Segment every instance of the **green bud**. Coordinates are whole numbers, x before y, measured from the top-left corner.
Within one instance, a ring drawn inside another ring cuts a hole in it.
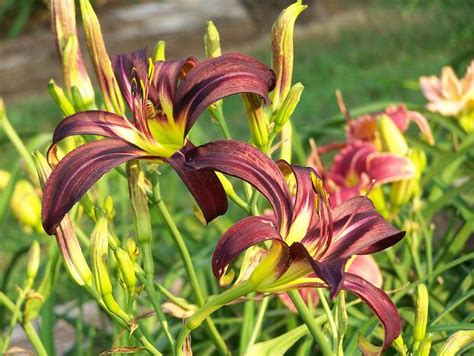
[[[107,196],[105,199],[104,203],[105,215],[107,218],[107,219],[111,220],[114,218],[115,214],[114,204],[113,199],[111,196]]]
[[[67,93],[71,94],[72,87],[76,87],[84,101],[91,105],[94,105],[94,90],[86,70],[79,44],[77,33],[75,13],[75,7],[74,0],[51,0],[52,24],[56,39],[57,49],[61,60],[64,83]]]
[[[27,278],[32,281],[35,279],[39,268],[40,262],[40,246],[39,242],[35,240],[33,242],[28,255],[27,274]]]
[[[247,112],[248,119],[251,136],[251,140],[258,148],[262,149],[266,147],[269,138],[268,121],[267,115],[263,108],[263,104],[262,100],[259,96],[254,94],[245,93],[241,95],[245,107]]]
[[[424,338],[417,350],[415,350],[414,355],[417,356],[429,356],[430,354],[431,347],[433,338],[433,334],[429,333]]]
[[[119,247],[114,250],[114,254],[117,261],[118,268],[121,274],[124,283],[126,287],[129,294],[133,295],[135,291],[136,281],[135,269],[134,264],[129,255],[128,252]]]
[[[292,125],[290,121],[288,121],[283,127],[281,133],[281,140],[280,159],[282,159],[288,162],[291,162],[292,152],[292,136],[293,134]]]
[[[90,57],[93,64],[102,94],[106,110],[114,112],[123,115],[125,112],[125,107],[122,95],[114,74],[110,58],[107,52],[103,38],[99,21],[91,5],[89,0],[79,0],[86,41],[88,48]]]
[[[75,113],[75,110],[73,105],[64,92],[62,88],[56,85],[55,81],[51,79],[48,85],[48,91],[50,95],[59,107],[62,112],[65,116],[69,116]]]
[[[408,145],[403,135],[391,118],[386,115],[383,115],[378,118],[377,123],[383,150],[392,153],[397,154],[401,156],[406,156],[408,152]]]
[[[136,262],[138,258],[139,254],[139,250],[134,239],[130,237],[130,238],[127,239],[126,244],[126,248],[131,260],[134,262]]]
[[[421,342],[425,338],[428,316],[429,296],[427,288],[422,282],[417,286],[416,293],[415,316],[415,321],[413,334],[414,342],[414,349],[416,350]]]
[[[393,341],[392,346],[395,348],[399,355],[404,356],[406,356],[408,353],[407,347],[404,342],[402,335],[401,334]]]
[[[273,118],[273,122],[275,123],[274,133],[278,133],[281,129],[288,121],[296,108],[300,100],[301,95],[303,91],[304,87],[301,83],[295,83],[292,87],[288,94],[284,100],[281,106],[276,113]]]
[[[165,51],[166,45],[165,41],[161,40],[156,43],[153,53],[153,61],[155,62],[160,61],[164,61],[165,59]]]
[[[83,254],[72,225],[72,222],[67,214],[55,232],[56,240],[62,256],[64,264],[67,270],[74,282],[81,286],[89,286],[92,281],[92,274]],[[44,157],[39,151],[35,150],[33,153],[33,158],[37,171],[41,187],[43,188],[51,172],[51,168]]]
[[[16,182],[10,203],[10,207],[13,214],[18,221],[25,232],[30,233],[34,230],[41,232],[43,232],[41,220],[41,201],[38,193],[29,181],[23,179]]]
[[[204,36],[205,52],[207,58],[213,58],[221,56],[220,36],[216,27],[212,21],[206,21],[206,32]]]
[[[459,118],[459,123],[462,128],[468,133],[473,133],[474,131],[474,110],[472,107],[471,109],[465,110],[461,115]]]
[[[105,305],[110,312],[120,318],[127,322],[131,319],[122,309],[116,301],[113,295],[113,288],[108,269],[108,231],[107,220],[105,217],[101,217],[97,222],[91,235],[90,244],[95,286]]]
[[[438,353],[438,356],[455,356],[459,350],[466,346],[474,341],[474,330],[461,330],[451,335],[448,339],[443,345],[441,349]]]
[[[272,30],[272,66],[276,76],[276,83],[272,100],[272,106],[273,110],[278,109],[287,95],[291,87],[293,68],[293,46],[294,26],[298,15],[308,6],[302,5],[301,0],[299,0],[283,10],[274,24]]]

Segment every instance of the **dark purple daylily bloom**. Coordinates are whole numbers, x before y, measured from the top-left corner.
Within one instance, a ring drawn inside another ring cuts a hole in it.
[[[196,169],[211,169],[240,178],[250,183],[266,197],[274,211],[273,218],[258,216],[244,218],[226,231],[217,245],[212,260],[213,273],[218,279],[224,275],[229,264],[247,248],[266,241],[271,243],[267,253],[248,280],[255,284],[255,291],[266,293],[279,293],[292,289],[308,287],[329,288],[332,298],[342,289],[349,291],[361,298],[375,313],[385,328],[383,350],[387,348],[400,333],[400,319],[396,308],[387,295],[362,277],[345,271],[349,259],[355,255],[368,255],[382,250],[397,243],[405,234],[387,223],[375,210],[369,199],[361,196],[352,198],[335,208],[331,208],[328,195],[315,171],[310,168],[292,165],[282,161],[275,163],[261,152],[246,143],[231,141],[219,141],[197,147],[186,154],[186,164]],[[292,196],[287,182],[293,175],[297,192]]]
[[[114,56],[112,60],[117,81],[133,115],[131,121],[114,113],[103,111],[86,111],[65,118],[56,128],[48,155],[50,161],[54,161],[55,147],[60,140],[73,135],[98,135],[106,138],[89,142],[77,148],[64,157],[54,169],[44,190],[42,217],[45,232],[52,233],[64,216],[81,197],[103,174],[122,163],[132,159],[156,159],[169,163],[176,171],[195,198],[208,222],[227,210],[226,194],[214,172],[190,170],[184,164],[184,155],[193,145],[185,137],[199,116],[209,105],[222,98],[233,94],[245,92],[257,94],[269,102],[268,93],[274,86],[275,80],[273,72],[261,62],[243,54],[231,53],[200,62],[195,59],[152,62],[147,58],[145,51],[141,51]]]

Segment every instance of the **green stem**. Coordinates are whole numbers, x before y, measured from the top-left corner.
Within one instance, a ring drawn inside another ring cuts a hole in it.
[[[37,179],[35,164],[31,156],[30,151],[26,147],[14,128],[9,121],[6,114],[4,110],[0,110],[0,125],[11,142],[20,155],[25,161],[27,165],[29,177],[31,178],[34,183]]]
[[[48,354],[42,342],[33,326],[31,322],[28,322],[23,325],[23,328],[30,342],[34,348],[38,356],[47,356]]]
[[[156,292],[154,282],[154,264],[152,252],[152,231],[147,196],[144,187],[144,178],[143,173],[138,162],[134,160],[127,163],[127,170],[132,210],[136,228],[137,238],[141,248],[144,268],[144,276],[139,274],[154,308],[154,309],[172,350],[174,350],[175,340],[169,329],[169,325],[161,308],[161,304],[160,295]]]
[[[160,190],[159,182],[156,182],[153,192],[154,199],[153,203],[168,228],[181,256],[185,269],[187,273],[194,296],[199,307],[201,307],[204,303],[204,299],[198,279],[192,261],[191,257],[183,238],[175,223],[162,198]],[[209,333],[219,351],[223,354],[228,354],[230,353],[223,339],[211,319],[207,319],[206,322]]]
[[[0,303],[4,305],[9,311],[13,313],[15,309],[15,304],[2,292],[0,292]]]
[[[324,310],[328,318],[328,321],[330,328],[333,340],[333,346],[337,351],[338,337],[338,333],[336,324],[332,313],[330,309],[329,305],[322,289],[318,288],[317,289],[318,295]]]
[[[316,323],[314,317],[309,309],[305,304],[303,299],[297,290],[293,290],[288,292],[288,294],[293,302],[299,314],[302,318],[309,330],[314,339],[320,347],[322,355],[327,356],[333,355],[331,348],[327,339]]]
[[[244,354],[248,352],[255,342],[261,330],[262,325],[264,316],[270,300],[270,296],[265,296],[262,301],[255,323],[252,333],[246,346]]]
[[[223,306],[235,300],[252,292],[255,288],[253,284],[248,281],[231,288],[218,295],[210,298],[208,302],[195,312],[188,320],[178,337],[176,345],[176,355],[182,355],[182,350],[184,343],[190,332],[200,326],[202,322],[214,312]]]
[[[216,121],[221,129],[221,130],[223,134],[226,139],[232,139],[231,135],[226,122],[223,112],[222,106],[222,102],[220,102],[220,105],[216,103],[218,105],[214,108],[210,108],[209,111],[211,115]]]

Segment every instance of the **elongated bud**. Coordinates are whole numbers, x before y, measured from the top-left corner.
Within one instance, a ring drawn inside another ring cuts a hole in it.
[[[92,281],[92,273],[85,259],[73,228],[72,223],[68,215],[67,214],[54,233],[66,269],[74,282],[80,286],[90,286]],[[41,187],[43,188],[48,178],[51,173],[51,169],[44,156],[38,151],[33,151],[33,157],[36,167]]]
[[[282,102],[286,97],[291,87],[293,68],[293,46],[294,26],[298,15],[308,6],[302,5],[301,0],[299,0],[288,7],[280,14],[272,28],[272,66],[276,76],[276,83],[272,100],[272,106],[273,110],[278,109]]]
[[[18,221],[25,232],[30,233],[34,230],[41,232],[43,231],[41,221],[41,201],[35,189],[29,181],[22,179],[17,182],[14,189],[10,203],[10,207],[13,214]]]
[[[291,89],[274,117],[273,121],[275,124],[274,130],[276,134],[288,121],[296,108],[300,100],[301,95],[303,91],[304,87],[301,83],[296,83]]]
[[[55,34],[58,53],[62,64],[63,78],[67,92],[71,95],[71,91],[72,87],[76,87],[79,92],[82,99],[89,106],[94,106],[94,91],[89,77],[85,68],[83,59],[78,40],[76,25],[74,0],[51,0],[52,22],[52,26]]]
[[[4,170],[0,170],[0,192],[4,190],[8,185],[10,181],[11,177],[11,176],[10,172]]]
[[[50,95],[56,103],[64,115],[65,116],[69,116],[75,113],[74,105],[72,103],[68,98],[64,92],[62,88],[56,85],[55,81],[51,79],[48,85],[48,91]]]
[[[414,330],[413,334],[414,342],[414,349],[416,350],[421,342],[425,338],[428,316],[429,296],[427,287],[422,283],[417,286],[416,293],[415,318]]]
[[[101,217],[97,222],[91,235],[90,245],[94,277],[96,288],[99,294],[102,298],[108,310],[125,321],[128,322],[130,318],[122,309],[116,301],[113,295],[113,289],[108,269],[108,239],[107,235],[108,233],[107,220],[105,217]]]
[[[403,135],[391,118],[386,115],[381,115],[383,116],[379,117],[377,123],[384,152],[385,151],[404,156],[408,153],[408,145]]]
[[[139,250],[136,244],[134,239],[130,237],[130,238],[127,239],[126,244],[126,248],[131,260],[134,262],[136,262],[138,258],[139,254]]]
[[[128,252],[119,247],[114,250],[114,254],[117,261],[118,268],[120,272],[123,281],[126,287],[129,294],[133,295],[135,291],[136,281],[136,277],[135,273],[134,264],[129,255]]]
[[[39,268],[40,262],[40,246],[39,242],[35,240],[33,242],[28,255],[27,274],[27,278],[32,281],[35,279]]]
[[[426,166],[426,156],[424,152],[420,150],[416,149],[410,149],[407,156],[413,163],[416,168],[416,172],[414,177],[396,182],[392,183],[390,193],[390,201],[393,208],[397,209],[407,204],[413,196],[420,193],[420,179],[423,172]]]
[[[461,330],[451,335],[448,339],[443,345],[441,349],[438,353],[438,356],[455,356],[461,349],[474,341],[474,330]]]
[[[159,61],[164,61],[165,59],[165,51],[166,45],[165,41],[161,40],[156,43],[153,53],[153,60],[154,62]]]
[[[288,162],[291,162],[292,156],[292,139],[293,131],[291,122],[288,121],[283,127],[281,133],[281,140],[280,159],[282,159]]]
[[[216,27],[212,21],[206,21],[206,32],[204,36],[205,52],[207,58],[213,58],[221,56],[220,36]]]
[[[103,96],[105,108],[109,111],[124,115],[125,107],[121,93],[114,74],[110,58],[105,47],[100,25],[97,17],[89,1],[90,0],[80,0],[80,5],[85,35],[90,57],[92,61],[101,90]]]
[[[115,214],[114,204],[113,199],[111,196],[107,196],[105,199],[104,204],[105,214],[107,218],[107,219],[111,220],[114,218]]]
[[[393,341],[392,346],[395,348],[399,355],[404,356],[408,355],[408,351],[407,347],[404,342],[402,335],[401,334]]]
[[[431,347],[433,338],[433,334],[429,333],[424,338],[417,350],[415,350],[414,355],[417,356],[429,356],[430,354]]]
[[[241,95],[245,107],[247,112],[252,143],[256,145],[259,149],[265,148],[268,142],[269,131],[268,128],[268,119],[266,114],[263,108],[263,103],[260,97],[254,94],[245,93]]]

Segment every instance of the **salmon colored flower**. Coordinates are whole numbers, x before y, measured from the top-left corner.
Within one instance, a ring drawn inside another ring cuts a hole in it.
[[[440,77],[432,76],[424,76],[420,78],[420,84],[422,92],[429,102],[427,105],[428,110],[439,113],[445,116],[457,117],[460,121],[460,123],[466,131],[470,132],[474,131],[474,59],[467,69],[464,77],[459,79],[452,68],[448,66],[443,67]]]
[[[124,162],[134,159],[153,159],[169,163],[176,171],[193,195],[203,211],[205,218],[209,221],[225,212],[227,207],[226,194],[214,172],[189,170],[184,164],[184,154],[194,146],[186,137],[189,131],[200,115],[209,105],[222,98],[237,93],[248,92],[259,95],[269,102],[268,92],[272,90],[275,81],[273,72],[261,62],[243,54],[231,53],[200,62],[195,59],[151,62],[143,50],[113,57],[112,61],[119,86],[132,114],[131,120],[111,112],[101,111],[85,111],[65,118],[56,128],[48,155],[50,162],[54,161],[55,148],[59,141],[71,135],[98,135],[106,138],[89,142],[77,148],[64,157],[54,169],[44,189],[42,219],[45,231],[51,234],[65,215],[82,196],[103,174]]]

